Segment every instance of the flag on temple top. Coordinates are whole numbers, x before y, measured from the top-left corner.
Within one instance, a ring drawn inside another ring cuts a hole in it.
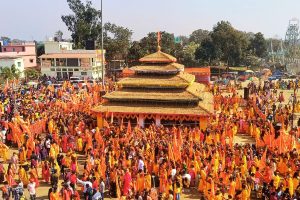
[[[157,42],[158,46],[160,46],[161,36],[161,32],[159,32],[161,31],[157,32]]]

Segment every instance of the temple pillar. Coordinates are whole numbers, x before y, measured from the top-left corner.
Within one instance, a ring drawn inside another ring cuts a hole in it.
[[[144,116],[143,115],[139,115],[138,119],[138,123],[139,127],[145,128],[144,127]]]
[[[161,124],[161,116],[160,115],[156,115],[155,122],[156,126],[160,126]]]
[[[102,114],[98,114],[97,117],[97,124],[98,128],[103,128],[103,119]]]

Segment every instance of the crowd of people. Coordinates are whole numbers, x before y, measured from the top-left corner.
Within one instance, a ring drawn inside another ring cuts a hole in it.
[[[101,102],[100,91],[106,88],[113,90],[114,86],[103,87],[100,83],[87,83],[75,88],[71,83],[66,81],[58,89],[51,85],[39,84],[36,88],[20,86],[17,90],[7,86],[0,94],[1,130],[0,155],[3,160],[0,164],[0,180],[3,199],[25,199],[25,190],[28,190],[30,200],[40,196],[38,188],[46,185],[49,189],[48,196],[44,199],[57,200],[82,199],[95,200],[110,197],[121,199],[155,200],[159,199],[180,200],[184,191],[190,191],[201,199],[219,200],[224,199],[236,199],[247,200],[256,198],[274,199],[300,199],[299,171],[300,167],[300,159],[298,151],[298,129],[291,129],[290,121],[291,105],[278,104],[280,93],[250,85],[251,91],[250,99],[246,101],[232,87],[230,93],[225,95],[215,88],[215,114],[205,131],[195,127],[174,126],[167,127],[151,125],[147,128],[131,127],[131,123],[108,124],[102,129],[98,129],[96,121],[90,112],[90,108]],[[238,134],[251,134],[255,139],[253,144],[237,144],[234,137]],[[285,135],[291,135],[292,141],[279,140],[284,144],[271,145],[272,141]],[[18,148],[11,155],[11,148]],[[38,121],[41,127],[36,132]],[[275,126],[280,123],[280,127]]]

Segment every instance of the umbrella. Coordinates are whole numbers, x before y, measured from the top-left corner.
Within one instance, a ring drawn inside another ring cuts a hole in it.
[[[254,73],[254,71],[252,70],[247,70],[244,72],[249,73]]]

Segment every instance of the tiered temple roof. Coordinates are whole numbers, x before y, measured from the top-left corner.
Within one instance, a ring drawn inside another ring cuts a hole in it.
[[[211,93],[206,91],[206,88],[203,84],[195,83],[195,77],[194,75],[183,72],[184,66],[180,64],[176,63],[176,58],[168,54],[161,52],[160,49],[155,53],[151,54],[144,57],[139,60],[141,64],[130,69],[136,73],[132,76],[121,80],[117,83],[120,89],[116,91],[107,94],[103,97],[106,101],[106,102],[92,110],[95,112],[108,113],[144,114],[171,115],[209,116],[213,113],[213,98]]]

